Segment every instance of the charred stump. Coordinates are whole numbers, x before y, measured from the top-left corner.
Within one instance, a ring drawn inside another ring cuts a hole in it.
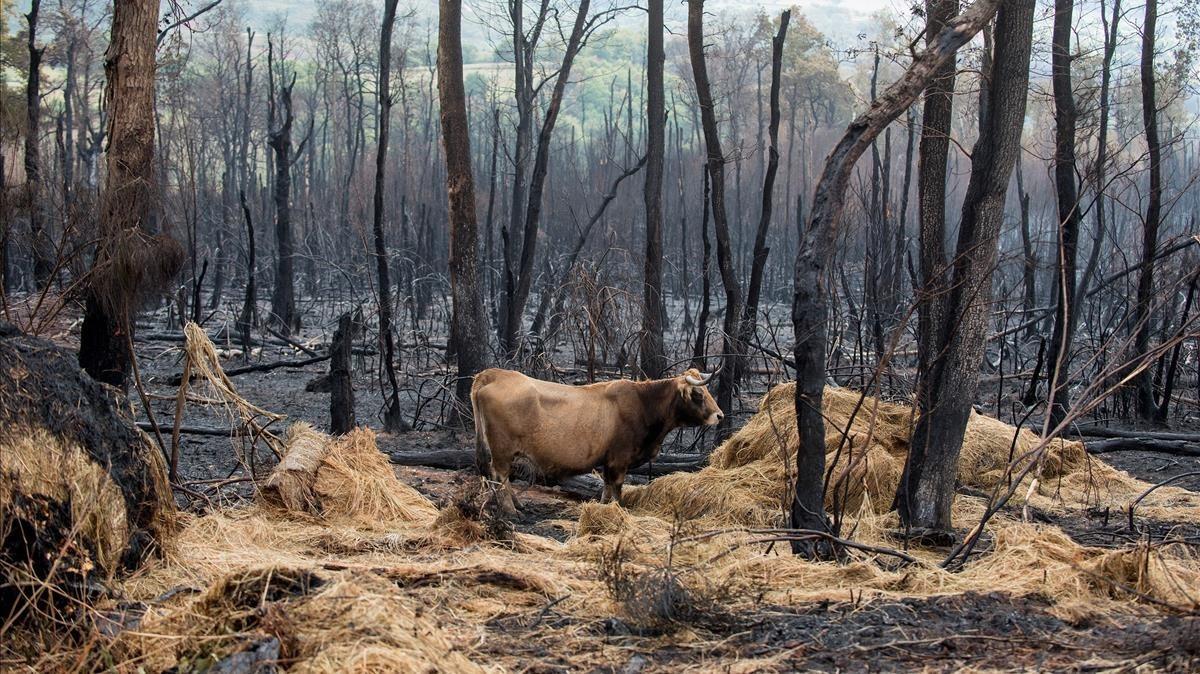
[[[31,605],[71,605],[100,593],[118,570],[135,568],[164,545],[174,528],[174,510],[163,455],[136,426],[116,390],[98,383],[81,371],[73,354],[43,339],[26,336],[10,324],[0,321],[0,604],[4,621]]]
[[[330,369],[328,383],[331,394],[330,409],[331,424],[330,431],[332,435],[340,435],[348,432],[356,426],[354,407],[354,396],[351,372],[351,360],[353,339],[356,323],[348,311],[339,318],[338,327],[333,336],[331,350]]]

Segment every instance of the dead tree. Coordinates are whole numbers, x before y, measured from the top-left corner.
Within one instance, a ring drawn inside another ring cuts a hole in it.
[[[743,343],[748,343],[755,330],[763,276],[770,249],[766,244],[773,210],[773,190],[779,163],[778,134],[780,119],[780,103],[779,99],[783,49],[791,14],[790,9],[781,13],[778,31],[772,41],[772,58],[769,97],[770,120],[768,130],[769,141],[768,162],[764,178],[760,216],[756,232],[750,281],[742,326],[743,330],[741,338]]]
[[[52,246],[45,230],[45,209],[41,178],[41,167],[39,146],[40,98],[40,67],[45,48],[37,48],[35,43],[41,0],[32,0],[29,12],[26,16],[28,27],[28,74],[26,82],[26,125],[24,143],[24,166],[26,177],[26,195],[29,213],[29,221],[34,277],[37,288],[44,288],[50,281],[54,263],[51,257]]]
[[[522,204],[521,174],[514,175],[514,198],[511,206],[517,213],[524,206],[520,259],[515,270],[506,265],[506,309],[501,328],[501,346],[511,356],[517,351],[517,337],[532,284],[544,189],[549,167],[550,142],[558,117],[574,60],[584,44],[588,34],[598,26],[599,17],[589,18],[590,0],[581,0],[538,135],[533,170],[529,180],[528,197]],[[521,159],[522,133],[529,134],[535,88],[533,84],[533,54],[539,34],[547,17],[547,3],[543,1],[532,38],[526,41],[520,18],[520,1],[512,2],[514,9],[514,46],[518,70],[518,163]],[[512,245],[512,232],[507,232],[507,242]],[[514,213],[513,220],[515,229],[518,216]]]
[[[450,223],[449,244],[449,266],[452,300],[451,340],[457,347],[458,376],[455,395],[462,404],[469,405],[469,396],[474,375],[487,366],[487,325],[482,300],[482,287],[479,281],[478,258],[478,238],[474,185],[471,163],[470,142],[463,73],[461,34],[462,0],[441,0],[439,4],[439,25],[437,67],[442,132],[447,171],[446,176]],[[564,71],[560,81],[565,81],[567,75]]]
[[[294,120],[292,93],[296,79],[296,72],[292,73],[290,82],[284,83],[285,77],[281,66],[279,89],[275,88],[274,46],[268,35],[268,144],[274,153],[274,190],[276,253],[276,269],[272,305],[272,319],[285,335],[299,329],[299,319],[295,305],[294,259],[295,255],[290,201],[292,156],[291,133]]]
[[[356,322],[349,311],[339,318],[338,325],[332,339],[330,355],[330,367],[328,379],[331,394],[330,407],[330,433],[336,435],[346,434],[356,426],[351,359]]]
[[[105,61],[107,117],[107,166],[100,210],[100,236],[93,262],[80,337],[79,364],[95,379],[124,389],[131,366],[133,328],[132,314],[148,295],[165,289],[183,264],[183,251],[173,239],[158,232],[155,162],[155,120],[154,107],[156,62],[155,45],[159,7],[158,0],[132,0],[115,4],[111,24],[111,37]]]
[[[390,88],[391,55],[392,37],[398,0],[386,0],[380,39],[377,95],[379,110],[374,190],[373,197],[373,228],[375,255],[379,287],[379,328],[383,354],[383,367],[391,390],[386,396],[384,419],[384,428],[389,432],[398,432],[405,428],[399,405],[399,389],[395,369],[395,346],[392,324],[392,293],[384,231],[384,200],[386,165],[390,126],[390,114],[392,103]]]
[[[1055,151],[1054,160],[1055,188],[1058,211],[1058,237],[1055,314],[1054,326],[1050,344],[1049,406],[1047,420],[1050,427],[1056,426],[1063,419],[1070,404],[1069,393],[1070,356],[1076,309],[1076,267],[1080,218],[1078,187],[1076,181],[1075,139],[1077,114],[1072,86],[1070,45],[1074,0],[1056,0],[1052,49],[1052,79],[1055,113]]]
[[[868,110],[851,122],[829,156],[815,191],[808,222],[802,233],[795,263],[792,315],[794,329],[797,376],[795,407],[798,424],[799,442],[796,459],[797,473],[789,516],[791,527],[824,530],[827,526],[823,503],[823,481],[825,469],[825,432],[822,411],[828,320],[827,270],[833,259],[846,192],[855,163],[884,129],[911,105],[934,78],[945,73],[943,67],[994,15],[1001,0],[978,0],[970,8],[929,35],[927,48],[916,57],[905,74],[872,103]],[[792,549],[799,554],[813,555],[819,551],[810,544],[795,542]]]
[[[646,236],[644,265],[642,327],[640,349],[640,362],[642,375],[653,380],[662,376],[666,363],[663,341],[663,300],[662,296],[663,222],[662,194],[665,141],[666,110],[663,77],[665,54],[663,44],[664,23],[663,0],[648,0],[648,37],[646,70],[647,84],[646,100],[647,156],[644,194],[646,225]]]
[[[239,190],[239,198],[247,233],[247,282],[241,311],[237,320],[236,325],[243,347],[243,360],[248,360],[250,356],[251,338],[251,330],[257,320],[256,289],[256,249],[254,228],[250,210],[247,204],[244,190]]]
[[[1154,282],[1162,197],[1161,162],[1161,149],[1158,131],[1155,69],[1155,34],[1157,18],[1157,0],[1147,0],[1142,32],[1141,75],[1141,91],[1143,120],[1149,159],[1149,189],[1146,215],[1143,225],[1142,263],[1138,278],[1136,304],[1134,318],[1135,332],[1134,355],[1136,359],[1144,359],[1150,350],[1151,324],[1151,306],[1154,290]],[[1136,410],[1139,417],[1148,421],[1154,418],[1156,411],[1153,388],[1153,375],[1150,367],[1145,367],[1136,379]]]
[[[929,371],[923,373],[925,395],[919,400],[920,412],[895,500],[902,526],[911,533],[939,538],[949,534],[958,460],[965,430],[978,387],[979,371],[988,334],[992,279],[1009,180],[1019,152],[1027,95],[1035,0],[1007,0],[996,15],[995,52],[990,74],[988,106],[980,136],[972,151],[972,167],[960,221],[957,248],[948,272],[947,291],[939,321],[933,325],[933,332],[918,335],[928,353],[937,354]],[[978,3],[965,13],[973,13]]]
[[[717,124],[716,113],[704,53],[704,0],[688,0],[687,38],[692,71],[699,105],[707,159],[707,171],[711,180],[711,207],[717,246],[717,261],[726,297],[723,351],[723,364],[718,383],[717,403],[725,412],[723,424],[727,428],[732,418],[733,396],[744,366],[744,348],[741,341],[741,318],[743,310],[743,292],[734,267],[725,199],[724,156]]]

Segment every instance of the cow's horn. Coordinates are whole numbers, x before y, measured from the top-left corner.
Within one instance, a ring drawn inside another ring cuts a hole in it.
[[[706,374],[701,374],[699,378],[689,375],[685,375],[685,381],[692,386],[705,386],[711,379],[715,373],[710,373]]]

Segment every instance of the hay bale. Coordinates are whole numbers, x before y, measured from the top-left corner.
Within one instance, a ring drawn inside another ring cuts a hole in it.
[[[74,355],[46,340],[25,336],[9,324],[0,322],[0,585],[4,588],[0,604],[31,599],[14,589],[31,576],[77,598],[100,591],[120,569],[138,566],[150,553],[166,545],[175,528],[175,514],[163,456],[144,433],[137,429],[118,393],[92,380],[80,370]]]
[[[328,450],[330,437],[313,429],[311,425],[298,421],[289,427],[285,440],[287,450],[262,487],[262,496],[267,502],[287,510],[300,512],[319,513],[319,505],[313,486],[318,469]]]
[[[437,516],[437,508],[415,489],[399,481],[385,455],[378,450],[374,431],[360,428],[338,438],[332,438],[303,423],[296,423],[289,428],[282,459],[265,482],[262,493],[265,502],[288,511],[309,513],[328,520],[350,520],[363,523],[430,522]]]
[[[716,527],[778,525],[782,520],[798,439],[794,409],[794,382],[775,386],[760,402],[758,414],[710,455],[710,465],[695,474],[672,474],[643,487],[628,487],[624,499],[628,506],[668,520],[681,517]],[[909,406],[884,402],[845,388],[825,390],[827,492],[825,505],[853,515],[880,515],[889,511],[906,459],[917,412]],[[1037,487],[1027,495],[1041,507],[1108,504],[1122,507],[1149,485],[1088,456],[1082,443],[1055,439],[1037,456],[1039,462],[1026,480],[1038,479]],[[999,420],[972,412],[965,432],[957,478],[961,484],[989,491],[1005,480],[1009,464],[1028,455],[1042,443],[1039,437],[1027,429],[1018,429]],[[1169,487],[1156,491],[1143,511],[1151,514],[1169,503],[1177,517],[1200,522],[1200,498]]]

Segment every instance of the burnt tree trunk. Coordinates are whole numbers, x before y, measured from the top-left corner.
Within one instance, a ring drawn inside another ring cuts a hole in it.
[[[542,198],[549,167],[550,142],[558,117],[574,60],[581,48],[588,25],[587,16],[590,6],[590,0],[582,0],[578,6],[576,19],[566,45],[564,54],[538,136],[533,171],[530,178],[523,228],[522,243],[513,292],[507,303],[507,310],[502,337],[502,347],[511,355],[516,352],[522,319],[532,284],[542,204]],[[512,208],[517,208],[516,198]]]
[[[353,342],[356,325],[351,313],[347,312],[339,318],[338,325],[332,338],[329,376],[328,380],[331,394],[330,407],[330,432],[334,435],[346,434],[356,426],[351,360]]]
[[[724,412],[723,433],[727,431],[733,417],[732,411],[734,392],[744,368],[744,348],[741,342],[741,319],[743,308],[743,292],[734,267],[725,199],[724,159],[704,53],[704,0],[688,0],[687,38],[693,76],[699,104],[707,159],[707,170],[711,180],[711,207],[717,246],[717,260],[726,297],[724,328],[723,364],[718,383],[717,402]]]
[[[157,198],[154,165],[156,39],[159,7],[157,0],[131,0],[114,5],[109,46],[105,58],[108,150],[106,154],[107,167],[100,211],[100,236],[93,263],[80,338],[79,364],[95,379],[124,389],[131,366],[132,316],[137,304],[148,294],[165,288],[181,267],[184,255],[176,242],[164,235],[156,234]]]
[[[701,230],[703,253],[701,270],[702,292],[701,305],[697,321],[697,330],[692,359],[692,366],[702,371],[706,370],[708,327],[710,313],[711,283],[711,242],[709,234],[710,196],[710,176],[706,169],[701,171],[703,183],[703,193]]]
[[[1077,254],[1080,218],[1078,190],[1075,173],[1075,136],[1077,115],[1072,87],[1070,46],[1074,0],[1055,0],[1055,12],[1052,49],[1052,80],[1055,109],[1055,149],[1054,162],[1055,184],[1058,212],[1058,237],[1055,316],[1050,348],[1048,428],[1053,428],[1063,420],[1070,405],[1069,392],[1070,353],[1074,326]]]
[[[663,339],[663,299],[662,295],[663,225],[662,192],[665,145],[664,141],[666,118],[664,86],[664,31],[663,0],[648,0],[648,38],[646,71],[647,83],[647,158],[644,194],[646,233],[644,268],[642,326],[640,349],[640,364],[643,377],[656,379],[662,376],[666,366]]]
[[[256,292],[256,256],[255,233],[251,214],[247,204],[244,190],[239,190],[240,207],[242,211],[247,232],[247,281],[242,308],[237,321],[236,325],[243,347],[243,360],[249,360],[251,343],[251,330],[257,319]]]
[[[478,269],[478,237],[473,176],[471,166],[469,129],[463,75],[461,35],[462,0],[441,0],[439,4],[438,87],[444,150],[446,158],[450,227],[449,240],[449,268],[452,298],[452,337],[457,346],[458,377],[455,394],[465,410],[460,420],[466,423],[470,391],[474,375],[487,366],[487,328]],[[565,72],[559,75],[563,83],[567,76]]]
[[[296,79],[294,72],[289,83],[284,84],[285,77],[281,70],[279,90],[275,90],[274,78],[273,45],[268,37],[268,105],[269,115],[268,144],[274,154],[274,190],[276,253],[276,269],[272,302],[272,318],[285,335],[300,328],[295,306],[294,259],[294,244],[290,210],[291,133],[294,117],[292,102],[292,92]],[[282,119],[280,119],[278,106],[282,106]]]
[[[956,67],[953,55],[936,72],[924,96],[918,163],[919,277],[920,288],[916,289],[917,305],[918,360],[916,394],[918,402],[927,396],[926,378],[921,374],[929,372],[937,353],[935,342],[932,336],[940,319],[943,301],[944,283],[946,220],[946,186]],[[926,32],[927,46],[932,46],[934,40],[957,12],[958,0],[926,0],[927,27]]]
[[[755,238],[750,279],[743,320],[742,342],[747,343],[754,334],[761,291],[763,275],[770,250],[766,243],[773,211],[774,186],[779,165],[778,136],[780,117],[780,105],[779,96],[783,49],[791,14],[789,9],[781,13],[778,31],[772,41],[771,79],[769,93],[769,117],[768,135],[769,139],[768,162],[764,177],[760,216]]]
[[[977,389],[981,361],[988,334],[992,277],[998,253],[998,244],[1008,186],[1019,151],[1027,96],[1035,0],[1007,0],[996,14],[995,53],[990,74],[989,101],[982,133],[972,152],[972,168],[961,217],[956,253],[951,268],[947,296],[933,334],[937,356],[926,375],[926,385],[906,462],[895,500],[902,526],[912,533],[940,538],[949,534],[956,473],[963,437]]]
[[[1143,120],[1149,157],[1149,189],[1147,210],[1143,226],[1142,265],[1139,274],[1136,297],[1134,359],[1145,359],[1150,349],[1151,323],[1151,306],[1154,290],[1155,262],[1161,213],[1162,188],[1161,173],[1161,150],[1158,132],[1156,86],[1154,67],[1157,0],[1147,0],[1143,28],[1141,62],[1141,88]],[[1144,368],[1136,379],[1136,409],[1138,416],[1144,420],[1152,420],[1156,412],[1151,368],[1144,362]]]
[[[39,146],[40,100],[40,67],[45,48],[37,48],[35,41],[39,16],[40,0],[32,0],[30,10],[26,16],[28,27],[28,76],[26,82],[26,125],[24,143],[24,165],[26,176],[26,195],[28,207],[32,258],[35,283],[40,290],[50,282],[54,263],[51,257],[52,246],[45,230],[45,210],[43,202],[44,197],[41,182],[41,167]]]
[[[799,242],[795,266],[792,313],[797,374],[795,406],[799,438],[796,461],[797,471],[789,517],[791,527],[822,530],[828,527],[823,505],[823,481],[825,469],[825,432],[822,412],[828,320],[827,270],[833,259],[846,192],[855,163],[883,130],[914,102],[933,79],[945,73],[943,67],[963,44],[969,41],[993,16],[1001,0],[978,0],[965,13],[946,22],[944,28],[930,35],[928,47],[916,57],[906,73],[873,102],[868,110],[852,121],[828,157],[815,191],[808,222]],[[793,542],[793,552],[811,556],[820,552],[811,542]]]
[[[389,432],[398,432],[405,429],[399,406],[399,390],[395,368],[395,344],[392,325],[392,293],[384,231],[384,197],[387,153],[389,140],[391,100],[390,85],[392,36],[398,0],[386,0],[379,47],[379,71],[377,89],[379,111],[373,205],[373,230],[375,254],[379,288],[379,328],[383,354],[383,366],[390,390],[386,397],[384,416],[384,429]]]

